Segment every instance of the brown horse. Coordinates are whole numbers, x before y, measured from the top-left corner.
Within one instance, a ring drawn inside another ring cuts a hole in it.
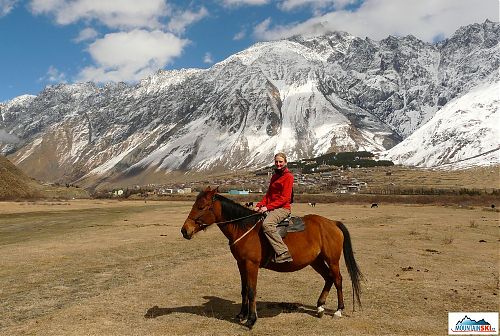
[[[343,250],[345,262],[351,279],[354,294],[360,306],[360,282],[362,275],[355,261],[348,229],[340,222],[330,220],[321,216],[312,214],[304,216],[305,230],[300,232],[290,232],[284,239],[293,258],[293,262],[277,264],[272,262],[274,252],[261,230],[262,215],[218,194],[218,188],[211,190],[209,187],[198,195],[194,204],[180,231],[185,239],[191,239],[195,233],[205,229],[213,224],[217,224],[220,229],[229,240],[230,249],[237,262],[241,279],[241,288],[242,302],[241,309],[237,317],[241,323],[246,319],[245,327],[252,328],[257,319],[256,304],[256,292],[258,271],[260,267],[280,272],[293,272],[310,265],[316,271],[324,278],[325,284],[317,302],[317,310],[319,318],[323,316],[326,300],[333,283],[337,289],[338,308],[334,315],[340,316],[344,306],[342,287],[342,278],[339,266],[339,260]]]

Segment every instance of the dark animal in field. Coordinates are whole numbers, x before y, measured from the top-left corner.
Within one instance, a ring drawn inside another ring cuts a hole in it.
[[[308,205],[312,207],[315,207],[316,206],[316,202],[309,202]]]
[[[495,204],[492,204],[491,207],[493,210],[495,208]]]
[[[378,208],[378,204],[376,203],[372,203],[371,206],[371,208]]]
[[[252,207],[253,207],[254,203],[252,202],[249,202],[245,203],[245,206],[249,208]]]
[[[259,267],[281,272],[292,272],[297,271],[310,265],[325,281],[323,289],[317,301],[317,316],[322,317],[325,311],[324,305],[331,288],[334,284],[337,292],[338,309],[333,315],[341,317],[344,307],[344,302],[339,261],[342,254],[353,286],[353,296],[360,305],[360,284],[362,276],[354,257],[350,235],[344,224],[315,214],[306,215],[302,218],[305,224],[305,230],[297,232],[288,232],[284,240],[293,258],[292,262],[278,264],[273,261],[274,251],[262,231],[262,214],[247,208],[219,194],[217,189],[208,188],[197,196],[196,200],[181,229],[181,233],[185,239],[190,239],[198,232],[206,229],[211,225],[216,224],[229,241],[230,250],[237,263],[240,273],[242,302],[240,311],[236,317],[240,322],[246,321],[244,325],[251,330],[257,319],[256,303],[257,297],[257,283]],[[277,289],[282,291],[287,289]]]

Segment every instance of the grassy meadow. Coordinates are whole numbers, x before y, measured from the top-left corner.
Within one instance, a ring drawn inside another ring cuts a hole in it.
[[[318,204],[314,209],[305,203],[295,203],[293,211],[297,216],[312,213],[343,221],[350,231],[356,258],[365,277],[362,287],[362,307],[352,311],[352,295],[349,277],[341,261],[346,309],[344,318],[331,317],[337,305],[335,291],[331,292],[323,319],[315,318],[315,305],[323,284],[321,277],[310,268],[286,275],[261,269],[258,284],[258,321],[250,333],[232,318],[239,312],[240,296],[239,274],[224,237],[216,226],[200,233],[191,242],[181,238],[180,229],[193,201],[162,201],[71,200],[61,201],[0,202],[0,335],[305,335],[447,335],[447,313],[453,311],[498,311],[499,273],[499,212],[487,206],[476,205],[381,203],[378,208],[370,208],[370,204]]]

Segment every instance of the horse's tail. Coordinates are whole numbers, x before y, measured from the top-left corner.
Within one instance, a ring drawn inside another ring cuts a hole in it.
[[[349,232],[343,223],[337,221],[337,225],[342,232],[344,237],[343,246],[343,250],[344,258],[348,272],[350,276],[353,290],[353,311],[354,309],[354,297],[356,297],[356,300],[361,308],[361,302],[360,298],[361,290],[360,281],[362,280],[363,276],[355,260],[351,241]]]

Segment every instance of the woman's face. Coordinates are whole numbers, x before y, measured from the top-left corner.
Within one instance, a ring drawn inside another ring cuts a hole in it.
[[[285,159],[280,156],[275,156],[275,168],[279,170],[283,169],[286,165],[286,163]]]

